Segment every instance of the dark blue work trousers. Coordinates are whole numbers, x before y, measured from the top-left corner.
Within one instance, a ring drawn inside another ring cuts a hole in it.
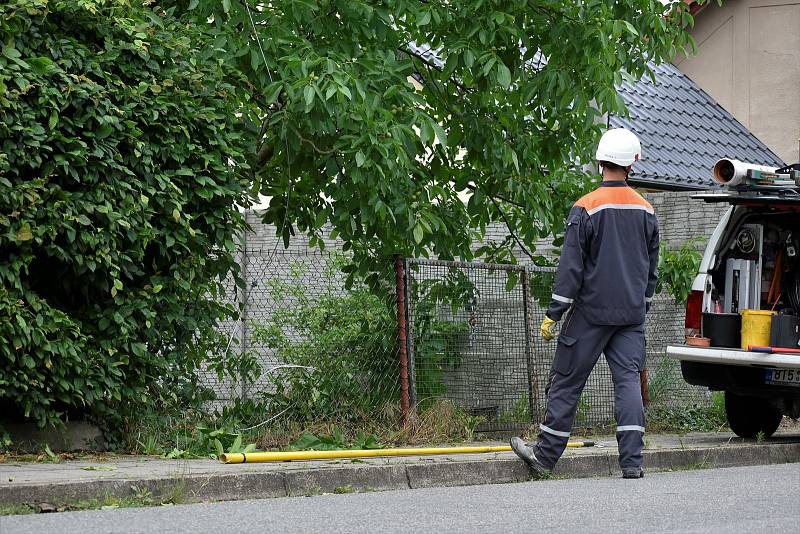
[[[619,462],[621,468],[640,467],[642,463],[643,436],[645,429],[645,418],[641,389],[640,376],[645,360],[645,347],[644,324],[630,325],[597,325],[589,323],[579,309],[573,309],[566,319],[560,334],[547,389],[547,401],[546,414],[535,449],[536,456],[547,468],[552,468],[564,452],[569,439],[580,397],[587,380],[602,352],[605,356],[611,370],[615,394],[615,417],[617,424],[616,433],[619,449]]]

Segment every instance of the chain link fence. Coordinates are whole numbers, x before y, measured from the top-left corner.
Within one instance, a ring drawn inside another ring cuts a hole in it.
[[[431,398],[442,396],[451,399],[472,414],[484,418],[480,430],[495,431],[525,428],[542,419],[545,408],[545,391],[556,343],[543,341],[537,331],[549,304],[556,269],[547,267],[498,265],[436,261],[415,259],[408,261],[410,324],[411,398],[421,407]],[[679,362],[665,357],[666,345],[680,340],[683,335],[683,310],[667,295],[656,296],[646,322],[647,354],[651,407],[668,408],[707,403],[709,396],[706,389],[687,385],[681,375]],[[580,398],[576,420],[576,426],[610,426],[614,424],[613,413],[614,393],[610,370],[602,354]]]
[[[504,431],[524,429],[541,420],[545,406],[545,390],[556,342],[545,343],[537,333],[550,299],[556,268],[405,259],[406,340],[399,339],[395,279],[378,288],[359,285],[347,289],[342,271],[348,260],[342,253],[270,249],[248,252],[241,260],[245,289],[231,289],[232,299],[242,312],[239,320],[223,325],[230,339],[230,350],[246,362],[238,379],[221,381],[209,372],[204,385],[214,390],[217,408],[245,401],[258,404],[258,420],[305,426],[327,421],[339,424],[374,422],[399,425],[401,418],[400,344],[407,350],[409,402],[417,413],[445,398],[479,420],[478,431]],[[666,346],[683,338],[683,312],[667,295],[658,295],[647,318],[647,366],[649,370],[651,406],[673,407],[708,403],[708,391],[688,385],[682,380],[679,363],[664,356]],[[613,425],[613,388],[609,367],[601,356],[579,402],[576,426]]]
[[[545,360],[536,356],[532,329],[537,320],[537,308],[532,305],[525,267],[423,260],[407,260],[409,298],[409,352],[412,404],[423,410],[429,402],[443,397],[452,400],[472,415],[483,418],[483,422],[478,430],[508,429],[537,420],[541,410],[543,385],[542,374],[547,371],[538,364]],[[546,269],[541,274],[551,274]]]
[[[217,407],[246,401],[259,405],[261,419],[285,425],[295,423],[301,427],[328,421],[341,424],[384,418],[390,421],[399,420],[399,367],[397,353],[397,306],[393,287],[371,288],[359,284],[347,289],[342,269],[348,262],[342,253],[325,253],[309,249],[305,252],[274,250],[251,253],[241,260],[242,275],[246,282],[245,290],[235,290],[235,301],[240,310],[240,320],[223,325],[231,340],[231,351],[247,356],[256,363],[249,380],[221,381],[213,374],[207,374],[206,385],[215,392]]]

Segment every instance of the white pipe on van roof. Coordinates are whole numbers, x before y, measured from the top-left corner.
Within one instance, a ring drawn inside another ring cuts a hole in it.
[[[758,170],[764,172],[774,172],[778,167],[767,166],[744,162],[737,160],[724,158],[717,161],[713,168],[713,173],[714,179],[717,183],[730,186],[735,186],[741,184],[746,177],[748,170]]]

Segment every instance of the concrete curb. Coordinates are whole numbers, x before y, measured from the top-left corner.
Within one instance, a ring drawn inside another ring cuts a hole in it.
[[[342,492],[375,491],[522,482],[530,479],[530,474],[522,462],[512,458],[496,458],[473,461],[435,462],[412,462],[403,464],[330,466],[288,471],[219,473],[208,475],[173,475],[157,478],[92,480],[44,484],[0,485],[0,503],[11,504],[46,502],[57,505],[110,495],[120,498],[133,496],[147,490],[157,499],[179,494],[183,502],[217,501],[272,498]],[[671,470],[749,466],[800,462],[800,443],[786,443],[681,449],[645,450],[644,466],[647,472]],[[616,452],[563,457],[553,474],[560,477],[577,478],[620,475]]]

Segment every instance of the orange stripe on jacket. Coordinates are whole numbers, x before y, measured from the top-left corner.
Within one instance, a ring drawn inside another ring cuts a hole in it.
[[[650,213],[654,213],[652,206],[634,190],[628,187],[601,187],[584,196],[575,203],[575,207],[583,207],[590,215],[598,211],[606,208],[629,209],[640,209]]]

